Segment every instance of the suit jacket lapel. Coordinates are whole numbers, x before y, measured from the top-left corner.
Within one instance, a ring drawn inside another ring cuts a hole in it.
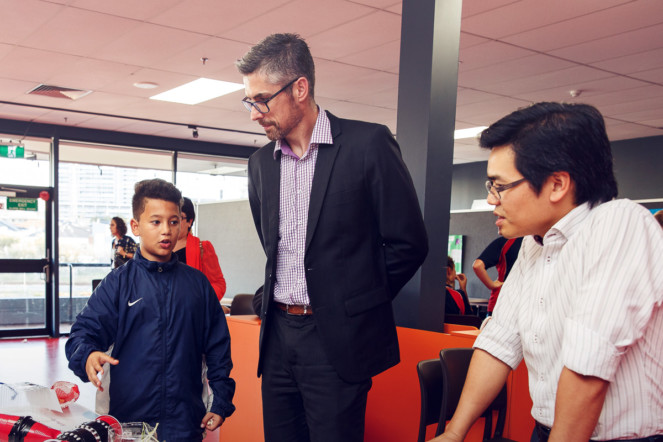
[[[281,152],[278,152],[276,159],[270,154],[263,169],[264,173],[264,184],[262,182],[263,194],[267,199],[269,230],[268,234],[270,243],[274,245],[274,251],[276,251],[278,245],[279,229],[280,201],[280,190],[275,192],[269,189],[280,189],[280,170]]]
[[[306,249],[307,251],[313,237],[320,214],[333,166],[342,141],[341,132],[341,128],[339,120],[329,112],[327,112],[330,122],[333,141],[333,145],[321,144],[319,148],[312,185],[309,206],[306,241]]]

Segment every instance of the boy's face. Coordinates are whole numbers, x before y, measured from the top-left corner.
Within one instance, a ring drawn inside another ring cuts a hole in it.
[[[143,257],[150,261],[165,262],[169,261],[171,257],[172,251],[176,244],[178,238],[180,227],[180,213],[178,205],[172,202],[158,199],[145,198],[145,208],[138,220],[132,219],[131,226],[133,234],[140,237],[140,250]]]

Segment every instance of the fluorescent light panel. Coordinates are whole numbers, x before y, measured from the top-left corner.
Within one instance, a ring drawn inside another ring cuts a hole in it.
[[[488,127],[486,126],[479,126],[481,127],[476,127],[458,130],[454,130],[454,139],[459,139],[474,138],[485,129]]]
[[[174,102],[184,104],[194,105],[224,95],[231,93],[244,88],[243,84],[214,80],[205,78],[201,78],[151,97],[149,99]]]

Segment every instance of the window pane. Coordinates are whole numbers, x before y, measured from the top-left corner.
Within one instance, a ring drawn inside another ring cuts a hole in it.
[[[176,182],[178,187],[186,197],[197,203],[247,199],[248,195],[247,182],[247,166],[248,160],[242,159],[190,154],[178,154]]]
[[[7,185],[49,186],[50,182],[50,168],[49,164],[50,156],[50,140],[26,138],[19,141],[13,136],[0,134],[0,146],[7,146],[13,144],[19,144],[23,149],[18,153],[18,157],[14,157],[16,153],[15,148],[13,154],[9,149],[0,147],[0,183]]]
[[[0,328],[36,328],[45,326],[45,286],[40,273],[0,273]]]
[[[46,257],[45,238],[45,218],[46,203],[42,199],[36,198],[37,207],[37,211],[12,210],[8,210],[8,197],[0,196],[0,259],[40,259]],[[15,196],[20,197],[20,193],[18,191]]]

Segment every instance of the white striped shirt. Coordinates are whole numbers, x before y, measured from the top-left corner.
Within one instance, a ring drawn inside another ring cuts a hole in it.
[[[274,291],[274,297],[275,301],[287,304],[310,305],[305,275],[304,259],[311,188],[320,144],[333,144],[329,119],[325,113],[320,107],[318,117],[315,124],[308,149],[301,158],[294,154],[284,139],[276,142],[274,154],[281,150],[280,179],[279,240],[277,257],[276,280]]]
[[[483,349],[515,369],[523,357],[527,365],[533,418],[544,425],[553,426],[556,391],[563,366],[579,374],[598,377],[611,382],[592,439],[638,438],[663,433],[663,266],[660,261],[663,251],[663,231],[648,210],[628,200],[618,200],[602,204],[590,210],[587,203],[577,207],[554,225],[546,234],[541,245],[531,236],[523,240],[518,259],[502,289],[493,316],[475,343],[475,347]]]

